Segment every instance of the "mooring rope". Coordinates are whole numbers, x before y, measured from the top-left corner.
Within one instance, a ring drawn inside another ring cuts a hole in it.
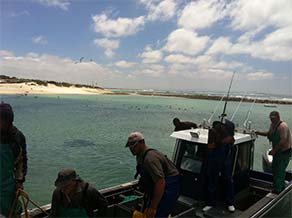
[[[15,214],[15,212],[17,205],[18,199],[21,197],[23,207],[25,214],[25,218],[29,218],[28,207],[28,203],[30,203],[37,207],[39,209],[44,213],[47,215],[49,215],[45,210],[40,207],[42,206],[40,206],[32,200],[30,198],[27,193],[23,190],[19,188],[16,193],[16,196],[11,209],[10,211],[9,218],[13,218]]]

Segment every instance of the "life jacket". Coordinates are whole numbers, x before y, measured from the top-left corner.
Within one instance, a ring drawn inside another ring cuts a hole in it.
[[[138,182],[139,188],[142,190],[140,191],[146,192],[149,194],[153,192],[154,184],[150,175],[144,170],[143,166],[145,158],[149,151],[156,150],[150,148],[145,151],[142,157],[141,163],[138,163],[136,166],[136,173],[134,177],[136,180],[139,175],[140,175],[140,177]]]

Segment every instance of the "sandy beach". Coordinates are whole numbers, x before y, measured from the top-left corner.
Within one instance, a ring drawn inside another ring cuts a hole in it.
[[[99,94],[105,94],[112,93],[112,91],[104,89],[92,88],[80,87],[82,88],[72,86],[70,87],[63,87],[57,86],[53,84],[48,84],[47,86],[41,85],[37,85],[37,84],[33,82],[28,82],[30,83],[0,83],[0,94],[22,94],[26,95],[35,94],[80,94],[80,95],[84,94],[88,95],[90,94],[94,95]]]

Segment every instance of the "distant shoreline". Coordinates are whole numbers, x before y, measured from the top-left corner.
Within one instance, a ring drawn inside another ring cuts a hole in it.
[[[193,99],[212,100],[220,101],[222,97],[223,96],[214,95],[194,94],[171,94],[151,93],[147,93],[137,92],[135,95],[140,95],[145,96],[153,96],[172,97],[186,98]],[[292,105],[292,101],[284,100],[261,99],[258,98],[256,98],[256,103],[268,104],[272,104],[273,105],[268,105],[266,106],[271,106],[279,104],[288,105]],[[108,93],[111,95],[134,95],[132,92],[114,92],[112,93]],[[242,100],[241,99],[241,97],[229,97],[228,100],[230,101],[234,101],[238,102]],[[255,99],[253,98],[245,98],[241,101],[245,102],[254,102]],[[223,100],[224,102],[226,99],[226,97],[224,97]]]
[[[54,84],[49,83],[45,85],[40,85],[33,82],[17,83],[5,83],[1,82],[0,85],[0,94],[15,95],[13,94],[26,95],[35,95],[64,94],[93,95],[98,95],[102,94],[109,95],[132,95],[151,96],[174,97],[193,99],[212,100],[221,101],[222,96],[218,95],[196,94],[170,94],[158,93],[146,92],[148,93],[138,91],[134,92],[125,91],[119,92],[112,91],[108,89],[104,89],[99,87],[85,87],[72,85],[70,86],[57,86]],[[271,107],[278,105],[276,104],[287,105],[292,105],[292,101],[286,100],[268,99],[264,99],[256,98],[256,103],[267,104]],[[241,97],[237,97],[231,96],[228,101],[241,101]],[[247,97],[242,100],[244,102],[254,102],[254,98],[249,98]],[[226,96],[222,99],[225,100]]]

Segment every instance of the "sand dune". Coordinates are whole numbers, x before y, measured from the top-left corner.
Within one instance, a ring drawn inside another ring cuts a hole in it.
[[[104,89],[92,88],[80,87],[82,88],[72,86],[70,87],[60,87],[53,84],[49,84],[46,86],[42,85],[38,85],[32,82],[30,83],[0,83],[0,94],[87,94],[85,95],[92,94],[99,94],[112,93],[112,91]]]

